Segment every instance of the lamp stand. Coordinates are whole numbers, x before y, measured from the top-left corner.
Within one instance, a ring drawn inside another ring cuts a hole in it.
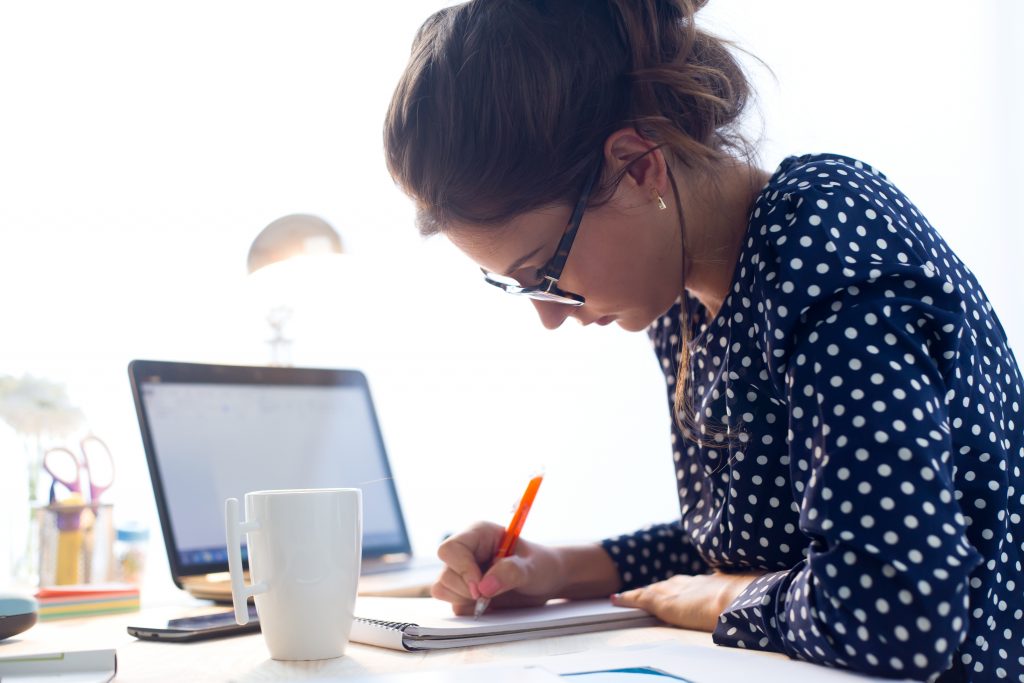
[[[272,308],[267,315],[267,319],[272,331],[272,336],[267,342],[270,347],[271,357],[270,366],[288,367],[292,366],[291,354],[292,340],[285,336],[284,329],[293,314],[292,308],[286,305],[281,305]]]

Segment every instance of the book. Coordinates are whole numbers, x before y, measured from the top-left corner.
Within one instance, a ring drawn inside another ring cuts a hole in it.
[[[140,610],[140,596],[138,587],[132,584],[110,583],[108,584],[78,584],[41,587],[35,596],[39,604],[39,619],[43,621],[56,619],[122,613]]]
[[[71,651],[0,657],[0,679],[14,681],[47,681],[56,680],[79,683],[106,683],[115,677],[117,669],[116,651],[112,649],[96,650]]]
[[[448,603],[432,599],[415,598],[359,597],[356,604],[356,614],[350,638],[354,642],[407,651],[433,650],[635,627],[655,625],[661,622],[642,610],[611,605],[607,599],[551,602],[539,607],[508,609],[494,609],[475,619],[471,616],[454,616]]]

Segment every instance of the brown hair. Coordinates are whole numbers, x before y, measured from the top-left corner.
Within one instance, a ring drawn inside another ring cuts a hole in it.
[[[705,0],[474,0],[438,11],[423,24],[414,40],[410,61],[394,93],[384,127],[385,158],[394,180],[417,202],[419,231],[425,236],[442,232],[453,222],[482,226],[501,226],[520,214],[543,207],[574,202],[586,175],[603,157],[604,141],[617,129],[632,126],[679,165],[704,171],[731,154],[751,158],[753,149],[737,128],[750,91],[747,79],[725,42],[696,28],[694,16]],[[683,389],[687,364],[686,325],[682,325],[682,354],[676,385],[676,420],[684,410]],[[590,205],[606,202],[625,170],[596,188]],[[678,190],[670,169],[669,174],[681,229],[685,226]]]

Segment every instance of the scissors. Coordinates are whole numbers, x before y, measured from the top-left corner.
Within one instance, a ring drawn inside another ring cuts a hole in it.
[[[89,503],[97,503],[104,492],[114,483],[114,465],[110,450],[103,440],[97,436],[89,434],[79,441],[80,458],[69,448],[61,446],[51,448],[44,453],[43,462],[44,469],[54,478],[54,485],[59,482],[73,494],[81,495],[83,488],[83,470],[89,483]],[[54,487],[50,488],[51,503],[54,496]]]

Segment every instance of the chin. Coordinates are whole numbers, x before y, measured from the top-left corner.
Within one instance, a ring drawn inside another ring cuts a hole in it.
[[[659,320],[671,308],[671,304],[663,311],[649,308],[645,310],[635,310],[615,320],[621,329],[631,332],[639,332],[644,331]]]
[[[623,319],[621,318],[615,321],[620,328],[629,332],[637,332],[645,330],[653,321],[645,322],[627,318]]]

